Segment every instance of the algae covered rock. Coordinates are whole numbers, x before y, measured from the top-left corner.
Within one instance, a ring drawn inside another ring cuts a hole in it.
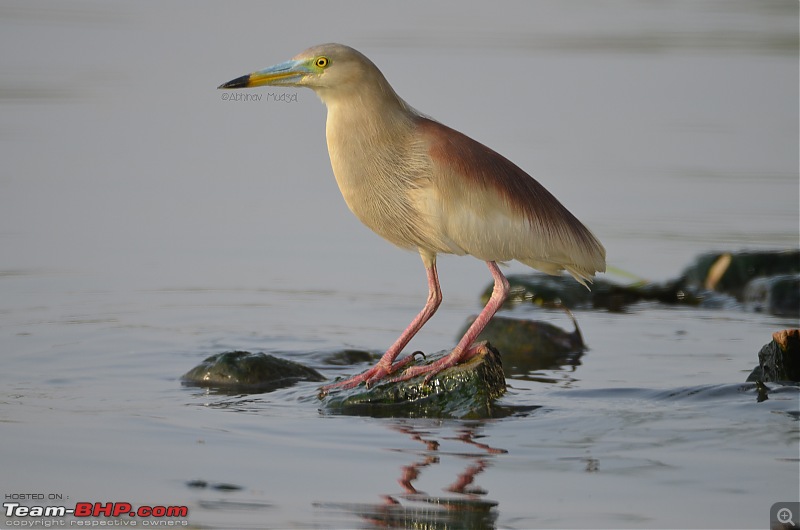
[[[577,365],[582,354],[586,349],[577,323],[573,317],[574,331],[568,332],[550,323],[532,320],[524,320],[495,316],[487,325],[477,339],[488,341],[503,354],[503,370],[508,377],[523,376],[538,370],[555,369],[567,365]],[[475,319],[473,316],[465,325],[462,335]]]
[[[327,354],[320,360],[323,364],[335,366],[346,366],[361,363],[372,363],[380,359],[381,355],[362,350],[350,349],[345,349]]]
[[[528,303],[547,308],[583,308],[604,309],[614,312],[623,312],[629,305],[642,301],[655,301],[668,304],[693,305],[704,305],[713,293],[692,287],[688,288],[676,280],[663,283],[640,282],[627,285],[620,285],[601,278],[596,278],[591,286],[591,292],[568,276],[553,276],[540,273],[532,273],[524,275],[509,275],[510,293],[503,307],[512,307],[521,303]],[[494,286],[490,283],[480,297],[485,304],[488,300]]]
[[[746,381],[771,382],[800,382],[800,329],[788,329],[773,333],[773,340],[762,348],[758,354],[759,364],[748,377]]]
[[[522,303],[529,303],[547,307],[559,307],[564,306],[572,308],[579,307],[592,307],[593,296],[591,292],[568,276],[554,276],[541,273],[532,273],[521,275],[508,275],[510,293],[503,306],[510,307]],[[481,295],[482,304],[487,304],[494,288],[494,283],[490,283]],[[593,290],[603,281],[598,279],[598,284],[593,285]]]
[[[800,250],[785,250],[778,251],[711,252],[697,257],[694,262],[685,269],[681,276],[681,282],[684,286],[698,288],[730,294],[739,300],[743,300],[746,284],[756,278],[800,273]]]
[[[209,387],[240,392],[264,392],[290,386],[300,381],[325,381],[324,377],[315,370],[298,363],[263,353],[254,353],[243,351],[232,351],[213,355],[203,360],[200,364],[183,375],[180,380],[186,385]]]
[[[747,309],[754,311],[767,313],[778,316],[800,316],[800,273],[792,275],[782,275],[756,278],[747,283],[744,293],[744,302]]]
[[[567,275],[554,276],[538,273],[508,276],[511,293],[503,306],[508,307],[522,303],[530,303],[544,307],[591,308],[620,312],[636,302],[651,301],[673,305],[685,305],[709,308],[726,308],[741,307],[740,303],[749,295],[747,308],[782,316],[800,315],[798,288],[800,268],[800,249],[788,250],[727,252],[712,252],[700,255],[677,278],[663,282],[641,281],[624,285],[612,282],[600,277],[595,279],[590,292]],[[485,304],[493,290],[493,283],[487,286],[481,297]]]
[[[477,355],[465,362],[444,370],[433,377],[428,383],[424,382],[425,374],[406,381],[396,382],[387,380],[368,388],[363,384],[351,389],[333,389],[326,395],[321,396],[323,411],[336,414],[364,415],[378,417],[483,418],[492,417],[494,410],[494,401],[504,394],[506,386],[499,352],[490,345],[484,344]],[[441,355],[424,361],[428,363],[436,361]]]

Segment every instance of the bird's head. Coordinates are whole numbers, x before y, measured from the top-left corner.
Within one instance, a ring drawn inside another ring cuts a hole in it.
[[[293,87],[302,86],[312,88],[322,96],[326,92],[334,90],[341,91],[365,85],[369,81],[386,82],[379,70],[369,59],[355,49],[339,44],[323,44],[305,50],[288,61],[239,77],[220,86],[219,89],[251,88],[265,85]]]

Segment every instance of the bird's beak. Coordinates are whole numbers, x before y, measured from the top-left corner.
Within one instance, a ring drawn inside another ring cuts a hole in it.
[[[256,87],[265,85],[288,86],[296,86],[301,79],[312,72],[306,65],[306,61],[291,60],[267,68],[232,80],[219,86],[218,89],[231,89]]]

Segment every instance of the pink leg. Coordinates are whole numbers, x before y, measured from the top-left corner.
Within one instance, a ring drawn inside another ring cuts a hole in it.
[[[436,311],[441,303],[442,297],[434,258],[423,257],[426,267],[429,291],[427,301],[424,307],[390,348],[386,352],[375,366],[360,374],[346,380],[325,386],[320,390],[323,395],[333,388],[350,389],[365,381],[368,386],[395,372],[413,360],[414,356],[409,356],[402,360],[395,363],[396,358],[408,343],[432,316]]]
[[[480,351],[481,345],[472,346],[475,340],[502,305],[509,293],[509,283],[493,260],[487,263],[495,282],[493,292],[485,307],[450,354],[435,362],[424,366],[416,366],[408,368],[402,375],[394,380],[399,381],[404,381],[422,374],[428,374],[425,382],[444,369],[455,365],[470,358]]]

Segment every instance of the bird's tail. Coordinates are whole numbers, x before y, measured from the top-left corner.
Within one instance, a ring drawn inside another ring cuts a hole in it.
[[[591,269],[574,264],[564,264],[538,260],[519,260],[524,264],[551,275],[560,275],[562,271],[566,270],[575,280],[585,287],[590,290],[589,284],[591,284],[596,272],[605,272],[605,262],[599,263]]]

